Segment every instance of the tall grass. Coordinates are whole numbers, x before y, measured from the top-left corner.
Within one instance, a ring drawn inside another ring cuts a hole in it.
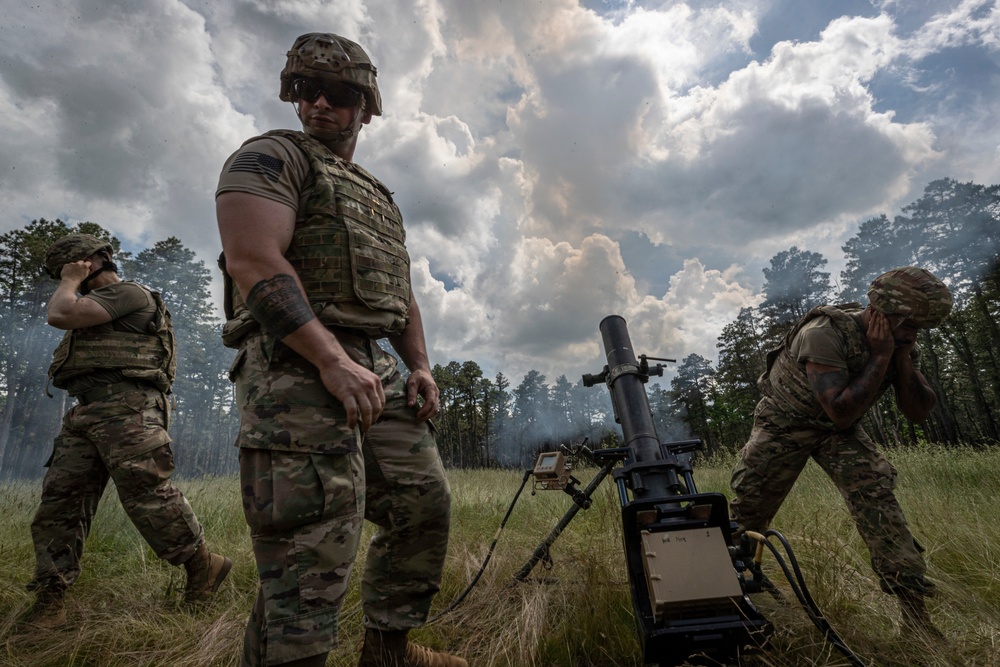
[[[809,465],[773,525],[790,539],[813,596],[841,637],[868,665],[1000,665],[1000,586],[998,582],[1000,529],[995,508],[1000,479],[1000,450],[920,448],[888,452],[901,475],[898,495],[925,553],[939,593],[929,604],[935,621],[948,637],[942,644],[900,633],[895,599],[881,593],[868,563],[868,555],[834,487],[816,466]],[[68,595],[68,627],[43,634],[25,632],[16,622],[33,600],[24,589],[34,567],[29,527],[38,497],[38,484],[14,483],[0,488],[0,665],[22,667],[237,666],[243,629],[256,589],[256,574],[235,478],[179,481],[203,523],[211,546],[235,559],[234,571],[216,599],[206,609],[190,610],[177,604],[184,582],[183,572],[156,559],[128,521],[112,492],[105,498],[88,541],[83,575]],[[558,492],[522,493],[480,584],[456,610],[411,635],[419,642],[466,656],[475,667],[629,666],[642,664],[623,556],[617,496],[610,479],[597,491],[593,507],[578,514],[551,548],[552,563],[537,565],[526,583],[510,584],[536,548],[571,505],[570,497]],[[453,491],[453,531],[442,591],[436,599],[435,612],[457,597],[475,574],[522,478],[521,471],[455,471],[449,473]],[[741,659],[741,665],[782,666],[849,664],[823,639],[798,606],[773,562],[765,559],[765,570],[785,593],[780,601],[763,593],[753,599],[776,628],[770,651]],[[354,666],[362,631],[356,576],[341,618],[341,643],[327,665]],[[695,467],[699,491],[727,491],[731,460],[712,460]],[[586,481],[594,471],[580,470],[577,476]]]

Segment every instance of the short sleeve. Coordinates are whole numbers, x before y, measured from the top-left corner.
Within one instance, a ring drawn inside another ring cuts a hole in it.
[[[847,346],[842,333],[836,329],[829,317],[823,316],[809,322],[798,333],[792,343],[791,352],[799,363],[811,362],[838,368],[847,368]]]
[[[83,297],[93,300],[104,308],[111,316],[113,321],[118,323],[118,329],[137,332],[145,332],[146,327],[156,311],[156,306],[149,291],[134,282],[124,281],[93,290]]]
[[[284,204],[297,211],[303,186],[310,172],[308,161],[303,151],[285,137],[260,137],[245,144],[230,157],[223,166],[216,192],[216,197],[225,192],[241,192],[256,195]]]

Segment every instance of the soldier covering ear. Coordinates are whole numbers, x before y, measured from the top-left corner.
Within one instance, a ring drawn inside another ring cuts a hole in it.
[[[898,597],[904,624],[941,637],[932,623],[923,599],[933,590],[925,575],[927,564],[895,497],[896,471],[863,430],[860,420],[890,386],[904,415],[913,421],[923,421],[936,403],[936,395],[919,370],[920,349],[916,342],[916,330],[938,326],[951,311],[952,299],[949,289],[930,272],[918,267],[901,267],[877,276],[869,288],[870,307],[862,309],[859,303],[818,307],[806,314],[767,356],[767,366],[757,383],[763,396],[755,409],[753,428],[732,476],[732,515],[743,530],[765,531],[809,459],[816,461],[838,487],[871,553],[871,563],[883,590]],[[902,336],[895,329],[906,329]]]

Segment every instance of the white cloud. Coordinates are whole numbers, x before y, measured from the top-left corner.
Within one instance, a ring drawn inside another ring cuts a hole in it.
[[[13,98],[18,109],[0,120],[4,134],[15,138],[13,147],[6,139],[2,149],[11,163],[26,170],[33,184],[26,192],[8,180],[0,192],[18,201],[33,195],[42,201],[23,203],[25,216],[89,219],[113,229],[122,239],[140,244],[174,234],[203,253],[219,244],[204,232],[211,221],[204,197],[212,191],[219,162],[237,138],[253,128],[247,118],[233,112],[224,91],[215,84],[210,42],[202,17],[181,3],[164,1],[143,6],[84,3],[58,3],[27,14],[32,27],[19,36],[17,53],[4,53],[9,65],[5,99]],[[63,38],[58,27],[68,32],[72,23],[73,40]]]
[[[954,7],[946,7],[938,14],[929,20],[909,41],[908,47],[910,58],[920,58],[946,49],[975,44],[980,44],[996,49],[1000,43],[1000,9],[993,0],[964,0]]]
[[[894,200],[908,189],[914,170],[933,156],[933,134],[927,125],[893,123],[891,114],[874,111],[874,99],[864,84],[877,70],[890,62],[897,48],[887,16],[874,19],[839,19],[831,23],[816,43],[778,43],[766,63],[751,63],[714,89],[701,88],[667,103],[668,113],[650,151],[651,157],[664,156],[649,168],[666,182],[679,183],[678,192],[662,196],[661,225],[645,218],[644,230],[676,239],[678,232],[689,235],[710,233],[715,241],[737,248],[753,238],[777,238],[844,216],[859,217]]]
[[[883,3],[878,17],[844,16],[832,5],[809,40],[793,34],[754,61],[751,47],[761,23],[780,2],[746,0],[722,3],[617,3],[598,14],[571,0],[470,3],[463,0],[427,0],[405,8],[388,0],[220,0],[209,4],[186,1],[51,0],[8,7],[0,34],[0,192],[8,211],[0,229],[19,227],[38,217],[96,221],[139,249],[173,234],[212,266],[218,249],[213,196],[221,162],[246,138],[271,128],[295,126],[292,108],[277,99],[279,73],[292,40],[302,32],[334,30],[363,44],[377,65],[386,113],[364,129],[356,158],[394,191],[408,225],[408,242],[433,363],[475,359],[491,374],[500,370],[515,380],[532,368],[574,380],[603,359],[597,325],[609,313],[626,316],[635,341],[649,354],[715,356],[715,338],[742,306],[755,304],[761,269],[771,255],[792,245],[824,252],[835,266],[840,246],[862,218],[906,205],[927,182],[943,175],[993,184],[1000,175],[994,86],[963,85],[961,68],[940,72],[927,63],[962,46],[989,62],[997,55],[998,17],[994,3],[955,0],[935,9],[937,14],[903,31],[898,3]],[[641,232],[654,242],[640,267],[621,251],[630,232]],[[662,251],[663,267],[647,260]]]

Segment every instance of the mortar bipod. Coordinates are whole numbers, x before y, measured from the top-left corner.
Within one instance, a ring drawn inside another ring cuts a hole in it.
[[[602,467],[581,492],[576,486],[580,482],[571,476],[563,490],[573,497],[574,503],[567,511],[553,529],[539,544],[529,559],[515,576],[514,583],[525,581],[538,562],[552,563],[548,550],[580,509],[587,509],[591,506],[593,494],[616,465],[624,458],[625,450],[612,450],[586,451],[586,455],[595,462],[602,463]],[[550,458],[554,453],[544,453],[540,455],[534,471],[539,471],[541,475],[549,475],[559,463]]]

